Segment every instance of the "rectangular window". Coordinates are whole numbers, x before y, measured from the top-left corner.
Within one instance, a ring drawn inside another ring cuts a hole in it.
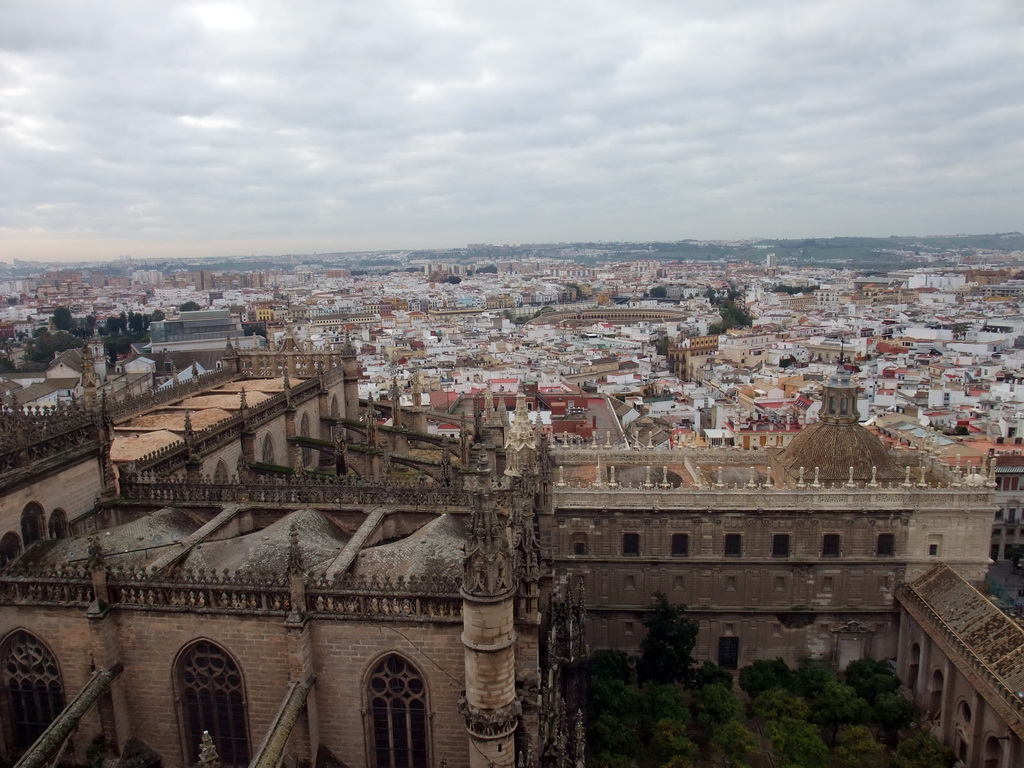
[[[723,668],[729,670],[736,670],[738,667],[739,651],[739,637],[720,637],[718,644],[718,665]]]
[[[586,534],[574,534],[573,539],[573,555],[584,556],[588,554],[587,538]]]
[[[671,538],[671,552],[672,556],[683,557],[688,555],[688,534],[673,534]]]
[[[929,556],[934,556],[932,557],[938,556],[939,552],[939,548],[937,544],[929,544]]]
[[[1001,508],[995,511],[995,520],[1002,520],[1004,517],[1004,512]]]
[[[895,547],[895,534],[887,533],[878,534],[876,551],[876,555],[881,556],[893,556]]]
[[[790,536],[787,534],[774,534],[772,542],[772,557],[788,557],[790,553]]]
[[[1017,516],[1017,508],[1008,508],[1008,522],[1016,522]]]
[[[726,534],[724,545],[724,556],[729,557],[740,557],[742,553],[742,538],[741,534]]]
[[[840,553],[840,535],[836,534],[826,534],[823,536],[822,551],[822,557],[839,557]]]
[[[834,581],[834,577],[830,576],[824,576],[822,583],[822,591],[830,594],[833,590]]]
[[[625,556],[639,556],[640,552],[640,537],[638,533],[624,533],[622,536],[622,554]]]

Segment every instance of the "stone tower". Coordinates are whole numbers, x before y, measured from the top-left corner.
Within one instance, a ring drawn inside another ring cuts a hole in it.
[[[521,709],[515,692],[516,668],[514,617],[515,578],[514,555],[510,548],[505,524],[498,513],[491,491],[491,476],[486,451],[478,442],[473,448],[474,472],[467,482],[476,491],[464,561],[463,598],[463,635],[466,692],[459,704],[469,736],[470,768],[510,767],[515,764],[514,736]]]

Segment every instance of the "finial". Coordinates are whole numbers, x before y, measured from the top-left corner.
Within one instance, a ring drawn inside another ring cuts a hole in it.
[[[855,488],[854,476],[855,468],[851,465],[849,468],[849,479],[845,487],[851,488]]]
[[[209,731],[204,730],[201,739],[199,759],[199,765],[203,768],[220,768],[221,763],[216,748]]]
[[[874,488],[878,487],[877,478],[877,466],[873,465],[872,468],[871,480],[869,486],[869,487]]]
[[[812,487],[816,488],[820,488],[821,486],[819,479],[820,475],[820,466],[816,465],[814,469],[814,479]]]
[[[798,480],[797,487],[801,488],[805,488],[804,478],[804,474],[805,470],[804,466],[800,466],[798,472]]]
[[[300,574],[304,571],[302,555],[299,548],[298,533],[295,523],[292,523],[289,528],[288,572],[291,574]]]
[[[248,407],[245,387],[244,389],[244,385],[239,391],[240,399],[240,410],[245,411]]]

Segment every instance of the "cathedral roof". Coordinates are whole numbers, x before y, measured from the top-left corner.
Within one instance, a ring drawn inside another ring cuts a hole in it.
[[[360,552],[352,568],[353,576],[382,577],[422,577],[433,576],[446,579],[461,579],[463,572],[463,557],[467,534],[465,526],[461,520],[447,513],[432,520],[407,537],[391,543],[369,548]]]
[[[51,566],[68,563],[84,563],[88,556],[89,538],[95,538],[108,565],[130,567],[145,566],[166,547],[187,537],[200,528],[202,521],[179,509],[168,507],[126,523],[95,534],[59,539],[42,540],[26,551],[19,564],[26,566],[46,564]]]
[[[263,529],[247,534],[224,540],[206,541],[196,546],[180,564],[180,569],[208,569],[236,571],[283,573],[287,571],[292,525],[296,529],[298,545],[304,567],[309,570],[315,570],[333,561],[350,539],[325,516],[316,510],[304,508],[285,516]]]

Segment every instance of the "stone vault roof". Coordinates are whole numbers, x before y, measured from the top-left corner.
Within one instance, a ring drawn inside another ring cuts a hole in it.
[[[436,577],[461,580],[463,571],[463,561],[466,532],[464,523],[451,515],[445,514],[427,523],[411,535],[398,541],[369,548],[360,552],[352,568],[353,575],[371,577]]]
[[[222,571],[281,574],[287,572],[290,541],[290,528],[295,525],[298,545],[305,570],[316,570],[325,566],[336,558],[350,538],[319,511],[311,509],[300,509],[278,520],[261,530],[224,540],[206,541],[196,546],[180,564],[179,570],[200,569]]]
[[[144,565],[157,556],[165,552],[167,546],[187,537],[201,527],[202,522],[178,508],[165,508],[125,524],[94,534],[69,538],[44,540],[28,550],[18,564],[25,565],[55,565],[71,563],[85,564],[89,539],[95,537],[108,566],[134,567]]]

